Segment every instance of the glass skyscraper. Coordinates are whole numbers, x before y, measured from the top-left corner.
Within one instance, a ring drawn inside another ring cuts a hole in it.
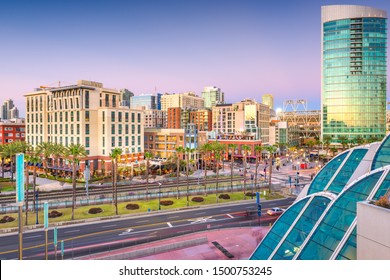
[[[340,142],[342,138],[351,140],[361,137],[367,139],[374,138],[383,138],[386,133],[386,55],[387,33],[387,15],[386,11],[364,6],[344,5],[322,6],[322,90],[321,104],[322,116],[322,137],[328,135],[332,138],[332,142]]]

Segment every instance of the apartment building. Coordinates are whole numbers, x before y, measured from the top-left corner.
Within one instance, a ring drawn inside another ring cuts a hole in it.
[[[60,87],[41,87],[32,92],[26,94],[26,141],[35,146],[43,142],[60,143],[67,146],[73,143],[85,146],[88,156],[86,160],[81,162],[82,169],[86,163],[93,170],[109,169],[111,162],[109,155],[113,148],[122,148],[125,158],[143,159],[143,147],[144,113],[140,110],[134,110],[121,105],[122,94],[118,90],[104,88],[102,83],[81,80],[75,85]]]
[[[246,99],[242,101],[232,104],[220,104],[213,107],[212,114],[212,124],[213,130],[218,135],[224,135],[227,137],[245,135],[250,137],[254,140],[260,140],[264,144],[269,144],[270,107],[251,99]]]
[[[191,111],[189,115],[189,122],[192,123],[196,125],[199,131],[212,131],[212,111],[208,109],[198,109],[200,110]]]
[[[10,120],[6,120],[0,121],[0,145],[11,143],[17,141],[25,141],[25,123],[24,119],[8,119]]]
[[[144,127],[147,128],[167,128],[167,112],[165,111],[154,109],[150,109],[148,110],[144,110],[144,120],[145,118]]]
[[[165,93],[165,94],[161,96],[161,109],[165,111],[167,111],[169,107],[170,108],[174,107],[187,108],[204,108],[204,100],[203,98],[196,95],[195,93],[191,92],[185,92],[187,93],[173,94]]]
[[[204,99],[205,103],[205,108],[209,108],[210,109],[214,106],[218,104],[223,104],[224,102],[224,92],[221,91],[221,89],[214,86],[208,86],[207,88],[206,86],[202,92],[202,98]]]

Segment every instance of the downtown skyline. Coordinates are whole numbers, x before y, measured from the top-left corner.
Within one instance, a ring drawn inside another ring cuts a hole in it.
[[[390,11],[390,4],[382,1],[317,1],[313,3],[305,1],[280,1],[273,3],[258,1],[193,1],[97,1],[92,5],[87,1],[68,1],[61,3],[46,1],[1,3],[0,26],[2,57],[0,62],[1,100],[12,98],[24,117],[25,107],[23,95],[42,85],[51,86],[75,84],[80,79],[99,81],[109,88],[127,88],[136,94],[160,92],[178,93],[192,91],[199,95],[205,86],[216,86],[224,90],[226,102],[236,102],[246,98],[253,98],[260,102],[262,94],[271,93],[275,99],[275,108],[281,108],[285,99],[306,99],[310,109],[320,109],[321,86],[321,6],[339,4],[366,5]]]

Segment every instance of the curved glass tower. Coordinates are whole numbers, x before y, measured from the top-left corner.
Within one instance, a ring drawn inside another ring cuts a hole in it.
[[[322,137],[328,135],[332,138],[332,142],[340,142],[342,138],[352,140],[358,137],[369,138],[383,138],[386,133],[386,55],[387,33],[387,13],[382,10],[363,6],[345,5],[322,6],[322,90],[321,106],[322,114]]]

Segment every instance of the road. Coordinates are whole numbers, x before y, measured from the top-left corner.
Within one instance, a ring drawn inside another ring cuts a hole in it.
[[[124,247],[203,230],[221,227],[244,226],[254,225],[258,223],[257,212],[257,206],[254,199],[248,199],[248,201],[238,204],[223,205],[171,212],[149,213],[141,216],[125,217],[114,220],[110,220],[59,227],[58,232],[58,240],[64,240],[65,248],[65,258],[75,258],[91,254]],[[44,229],[28,231],[23,234],[23,259],[44,259]],[[0,235],[0,259],[16,259],[18,255],[18,233]],[[274,220],[265,214],[268,209],[274,207],[286,208],[294,202],[295,198],[287,198],[282,200],[262,201],[262,223],[267,225]],[[54,260],[53,231],[52,227],[49,231],[49,258]],[[247,211],[253,214],[247,216]]]

